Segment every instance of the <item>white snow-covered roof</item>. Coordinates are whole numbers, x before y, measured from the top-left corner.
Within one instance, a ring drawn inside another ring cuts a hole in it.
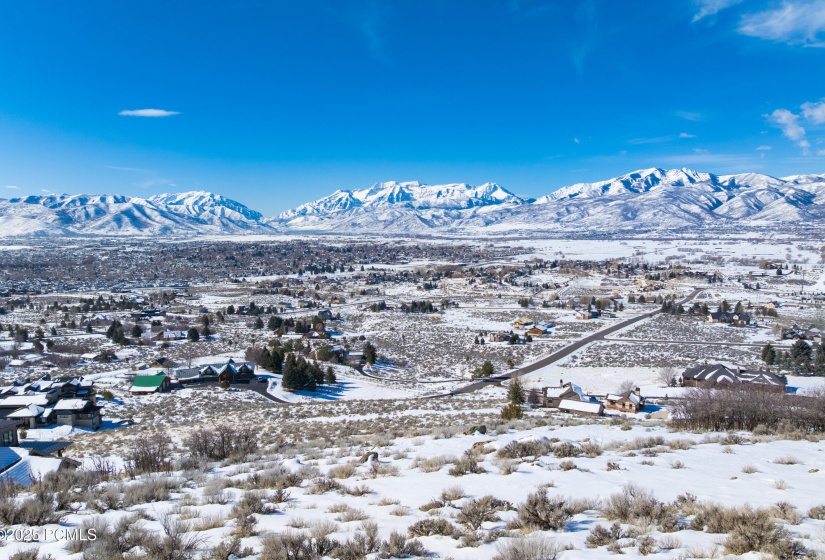
[[[597,414],[601,412],[603,407],[600,403],[594,403],[570,400],[569,399],[565,399],[560,402],[558,409],[563,410],[569,410],[575,412],[593,413]]]
[[[38,417],[44,412],[45,408],[34,404],[26,406],[13,412],[8,415],[7,418],[27,418]]]
[[[88,401],[81,399],[61,399],[55,404],[54,409],[58,411],[65,410],[82,410],[86,406]]]
[[[29,450],[24,448],[16,447],[12,448],[4,448],[4,453],[9,456],[5,458],[5,464],[9,466],[0,475],[0,481],[5,480],[12,480],[18,484],[27,487],[31,485],[32,481],[40,479],[48,473],[57,471],[60,467],[63,461],[62,459],[53,457],[39,457],[30,455]],[[15,455],[20,459],[13,463]]]
[[[5,407],[9,407],[13,406],[18,407],[25,407],[31,405],[46,406],[48,403],[48,396],[41,394],[37,394],[33,395],[19,395],[6,397],[5,399],[0,400],[0,406]]]

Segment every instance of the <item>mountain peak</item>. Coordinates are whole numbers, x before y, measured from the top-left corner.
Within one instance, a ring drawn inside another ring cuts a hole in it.
[[[336,212],[352,211],[357,208],[379,210],[388,210],[402,208],[421,210],[433,209],[448,210],[457,210],[503,204],[524,205],[524,200],[494,183],[487,183],[477,186],[461,183],[434,185],[429,185],[414,181],[399,182],[395,181],[377,182],[367,189],[353,190],[337,190],[333,194],[282,213],[278,218],[286,220],[308,216],[321,216]]]

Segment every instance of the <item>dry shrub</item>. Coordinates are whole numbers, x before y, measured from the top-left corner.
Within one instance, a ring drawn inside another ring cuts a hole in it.
[[[621,526],[618,522],[614,522],[608,529],[599,524],[592,528],[585,541],[587,548],[596,548],[602,546],[608,546],[621,539],[629,537],[623,531]]]
[[[430,518],[421,520],[408,527],[408,534],[413,537],[418,537],[440,535],[451,537],[456,535],[458,531],[450,522],[442,518]]]
[[[470,500],[465,503],[456,517],[456,521],[465,526],[471,531],[477,531],[484,522],[499,521],[498,512],[509,509],[513,506],[507,502],[490,495],[481,498]]]
[[[825,505],[818,505],[820,506],[815,506],[810,509],[807,514],[809,518],[820,520],[825,520]]]
[[[802,396],[790,395],[746,384],[709,389],[694,389],[686,393],[682,399],[675,403],[672,408],[674,425],[682,429],[716,431],[741,430],[752,431],[758,427],[763,430],[773,431],[779,429],[786,432],[795,430],[805,433],[818,433],[825,432],[825,393]]]
[[[560,458],[573,458],[577,457],[582,454],[582,449],[574,444],[567,442],[563,442],[556,445],[553,449],[553,453],[555,457]]]
[[[305,478],[299,473],[294,473],[281,466],[254,473],[245,481],[245,487],[259,489],[286,489],[292,487],[300,487]]]
[[[463,476],[469,474],[481,474],[486,472],[477,462],[475,458],[468,454],[466,454],[459,459],[458,459],[448,472],[452,476]]]
[[[679,517],[675,507],[664,503],[656,499],[651,492],[634,484],[630,483],[623,487],[621,493],[610,495],[603,509],[603,513],[608,520],[639,525],[655,525],[667,532],[674,530],[678,524]]]
[[[421,468],[422,471],[426,473],[438,472],[444,465],[458,461],[454,456],[441,455],[439,456],[428,458],[418,458],[412,463],[412,468]]]
[[[512,441],[497,451],[497,457],[505,459],[518,459],[528,457],[539,457],[548,454],[552,449],[552,444],[547,440],[539,439],[524,441]]]
[[[525,502],[519,505],[517,509],[518,514],[516,524],[521,529],[530,531],[559,530],[565,527],[574,514],[573,508],[564,497],[549,497],[545,488],[529,494]]]
[[[504,543],[499,543],[496,548],[496,554],[492,560],[559,560],[564,549],[558,546],[553,540],[542,537],[523,537],[509,540]]]
[[[329,469],[327,473],[327,477],[335,479],[347,479],[355,475],[357,471],[355,466],[348,463],[336,465]]]
[[[257,433],[249,426],[234,426],[227,424],[222,424],[209,428],[199,428],[192,431],[184,443],[192,455],[196,457],[201,457],[213,460],[223,460],[231,457],[239,462],[243,462],[247,456],[257,450]]]
[[[444,489],[441,494],[440,497],[441,502],[445,504],[465,498],[467,495],[465,490],[459,485],[453,485]]]
[[[307,494],[323,494],[330,491],[338,491],[342,489],[342,485],[336,481],[330,478],[316,478],[313,482],[311,487],[307,490]]]

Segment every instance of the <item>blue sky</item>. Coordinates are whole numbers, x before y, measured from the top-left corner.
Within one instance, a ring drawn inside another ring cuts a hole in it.
[[[49,193],[116,193],[137,196],[200,189],[221,193],[270,215],[342,188],[363,188],[382,180],[418,180],[430,183],[495,181],[519,195],[540,196],[566,184],[603,179],[646,167],[686,167],[718,173],[757,171],[778,176],[825,171],[825,0],[651,0],[367,1],[104,1],[60,2],[55,0],[0,3],[0,198]]]

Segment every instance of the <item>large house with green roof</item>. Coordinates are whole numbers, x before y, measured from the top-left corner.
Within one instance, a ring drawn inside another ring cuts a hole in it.
[[[129,391],[134,394],[149,394],[168,391],[170,388],[170,379],[165,373],[158,373],[151,375],[137,375],[134,379]]]

